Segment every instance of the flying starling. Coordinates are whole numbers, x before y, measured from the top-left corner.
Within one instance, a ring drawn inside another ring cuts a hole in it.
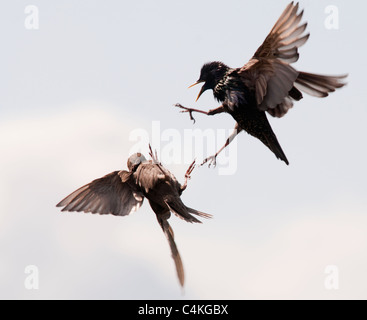
[[[57,204],[57,207],[63,207],[62,211],[71,211],[97,213],[102,215],[106,214],[110,214],[118,216],[124,216],[136,211],[140,208],[146,196],[168,241],[176,268],[180,284],[184,286],[184,270],[181,258],[174,240],[174,233],[168,222],[172,211],[178,217],[190,223],[202,223],[191,214],[210,219],[211,215],[204,213],[188,207],[181,201],[180,196],[187,186],[187,182],[195,166],[195,160],[190,166],[186,172],[185,177],[185,181],[182,186],[171,172],[164,168],[150,148],[150,154],[153,159],[149,161],[140,153],[136,153],[129,157],[127,164],[129,171],[115,171],[91,182],[75,191]]]
[[[204,83],[198,95],[197,100],[205,90],[212,89],[215,98],[222,103],[219,107],[208,111],[204,111],[185,107],[180,104],[175,105],[185,110],[181,112],[188,112],[191,119],[195,121],[192,115],[193,111],[211,115],[226,112],[232,115],[236,122],[234,132],[230,135],[225,144],[215,155],[205,159],[203,164],[209,161],[209,165],[215,165],[217,155],[234,139],[237,134],[243,130],[262,141],[275,155],[279,159],[283,160],[288,166],[289,163],[267,119],[266,112],[275,117],[283,117],[293,105],[293,101],[298,101],[302,99],[302,92],[318,97],[325,97],[336,89],[344,86],[343,79],[348,75],[336,76],[329,76],[300,72],[294,69],[291,64],[297,61],[299,57],[298,48],[305,44],[310,34],[303,35],[308,23],[300,24],[303,15],[303,11],[298,14],[299,5],[291,2],[284,11],[252,58],[241,68],[231,68],[221,62],[216,61],[204,64],[201,71],[199,80],[190,87],[200,83]]]

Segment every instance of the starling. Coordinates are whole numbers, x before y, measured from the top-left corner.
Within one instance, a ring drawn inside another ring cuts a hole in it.
[[[173,230],[168,222],[172,211],[178,217],[190,223],[202,223],[191,214],[210,219],[211,215],[204,213],[188,207],[181,201],[180,196],[187,186],[187,182],[195,166],[195,160],[190,166],[186,172],[185,177],[185,181],[182,186],[171,172],[164,168],[150,148],[150,154],[153,159],[149,161],[140,153],[136,153],[129,157],[127,164],[129,171],[115,171],[91,182],[73,192],[59,203],[58,202],[57,207],[63,207],[62,211],[71,211],[97,213],[102,215],[106,214],[110,214],[118,216],[124,216],[136,211],[140,208],[146,196],[168,241],[176,268],[180,284],[183,288],[184,282],[184,271],[182,261],[175,242]]]
[[[303,15],[303,11],[298,14],[299,5],[291,2],[281,15],[262,44],[251,59],[242,68],[231,68],[221,62],[216,61],[204,64],[201,71],[199,80],[189,88],[200,83],[204,83],[198,95],[197,100],[205,90],[212,89],[215,98],[222,103],[219,107],[208,111],[204,111],[185,107],[180,104],[176,104],[177,107],[182,108],[182,112],[188,112],[191,120],[195,120],[192,115],[193,111],[211,115],[226,112],[232,115],[236,122],[234,132],[230,135],[225,144],[215,155],[205,159],[203,164],[207,162],[215,166],[217,155],[234,139],[237,134],[243,130],[261,141],[280,159],[288,165],[289,163],[267,119],[266,112],[275,117],[283,117],[293,105],[293,101],[298,101],[302,99],[302,92],[317,97],[325,97],[336,89],[344,86],[343,79],[348,75],[336,76],[329,76],[300,72],[293,68],[291,64],[297,61],[299,57],[298,48],[305,44],[310,34],[303,35],[308,23],[300,24]]]

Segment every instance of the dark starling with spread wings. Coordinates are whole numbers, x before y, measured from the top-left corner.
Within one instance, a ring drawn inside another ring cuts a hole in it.
[[[210,219],[211,215],[204,213],[188,207],[182,202],[180,196],[187,186],[187,182],[195,166],[195,160],[190,166],[185,175],[185,181],[183,185],[180,184],[172,173],[163,167],[151,150],[150,154],[153,160],[149,161],[140,153],[136,153],[129,158],[127,164],[129,171],[115,171],[101,178],[97,179],[78,189],[57,204],[57,207],[63,207],[62,211],[71,211],[96,213],[101,214],[110,214],[118,216],[124,216],[136,211],[141,207],[144,197],[147,198],[168,241],[175,264],[180,284],[184,286],[184,271],[182,261],[175,242],[173,230],[168,222],[172,211],[178,217],[188,222],[202,223],[191,214]]]
[[[222,105],[207,112],[200,110],[184,107],[179,104],[175,105],[185,110],[181,112],[189,112],[191,119],[195,121],[192,115],[193,111],[211,115],[226,112],[232,115],[236,122],[235,130],[229,137],[224,145],[215,155],[204,160],[203,164],[209,161],[209,165],[214,164],[217,156],[234,138],[237,134],[243,130],[262,141],[276,156],[288,165],[289,163],[267,119],[266,112],[275,117],[283,117],[293,105],[293,101],[299,101],[303,97],[302,92],[318,97],[326,97],[331,92],[345,85],[342,81],[347,76],[326,76],[297,71],[290,65],[298,60],[299,56],[298,49],[309,39],[309,34],[303,35],[308,23],[300,24],[303,15],[303,11],[298,14],[299,5],[292,2],[286,8],[262,44],[247,64],[240,68],[231,68],[221,62],[216,61],[205,64],[202,68],[199,80],[190,87],[200,83],[204,83],[198,95],[197,100],[204,91],[212,88],[214,96]]]

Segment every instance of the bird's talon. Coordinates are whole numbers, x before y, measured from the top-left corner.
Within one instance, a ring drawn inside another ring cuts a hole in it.
[[[189,112],[190,120],[192,120],[195,125],[196,120],[195,119],[192,115],[192,110],[189,109],[185,112]]]
[[[191,109],[183,106],[180,104],[178,103],[174,105],[177,107],[182,109],[184,109],[179,112],[183,113],[187,113],[185,112],[189,113],[190,119],[191,120],[192,120],[195,125],[195,123],[196,121],[192,114],[193,111],[195,111]]]
[[[201,165],[202,166],[207,163],[208,163],[208,167],[209,169],[212,165],[214,169],[216,166],[216,156],[211,156],[207,158],[206,158]]]
[[[193,171],[196,165],[195,162],[196,162],[195,159],[191,165],[190,165],[185,174],[185,179],[190,180],[191,178],[191,174]]]

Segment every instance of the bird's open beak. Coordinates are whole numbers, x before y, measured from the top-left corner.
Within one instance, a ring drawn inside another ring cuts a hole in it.
[[[200,83],[205,82],[203,80],[199,80],[197,81],[193,84],[188,87],[189,88],[191,88]]]
[[[199,80],[187,88],[191,88],[196,85],[205,81],[202,80]],[[204,91],[204,86],[203,86],[200,91],[196,99],[196,101],[198,100],[201,95],[205,90]]]

